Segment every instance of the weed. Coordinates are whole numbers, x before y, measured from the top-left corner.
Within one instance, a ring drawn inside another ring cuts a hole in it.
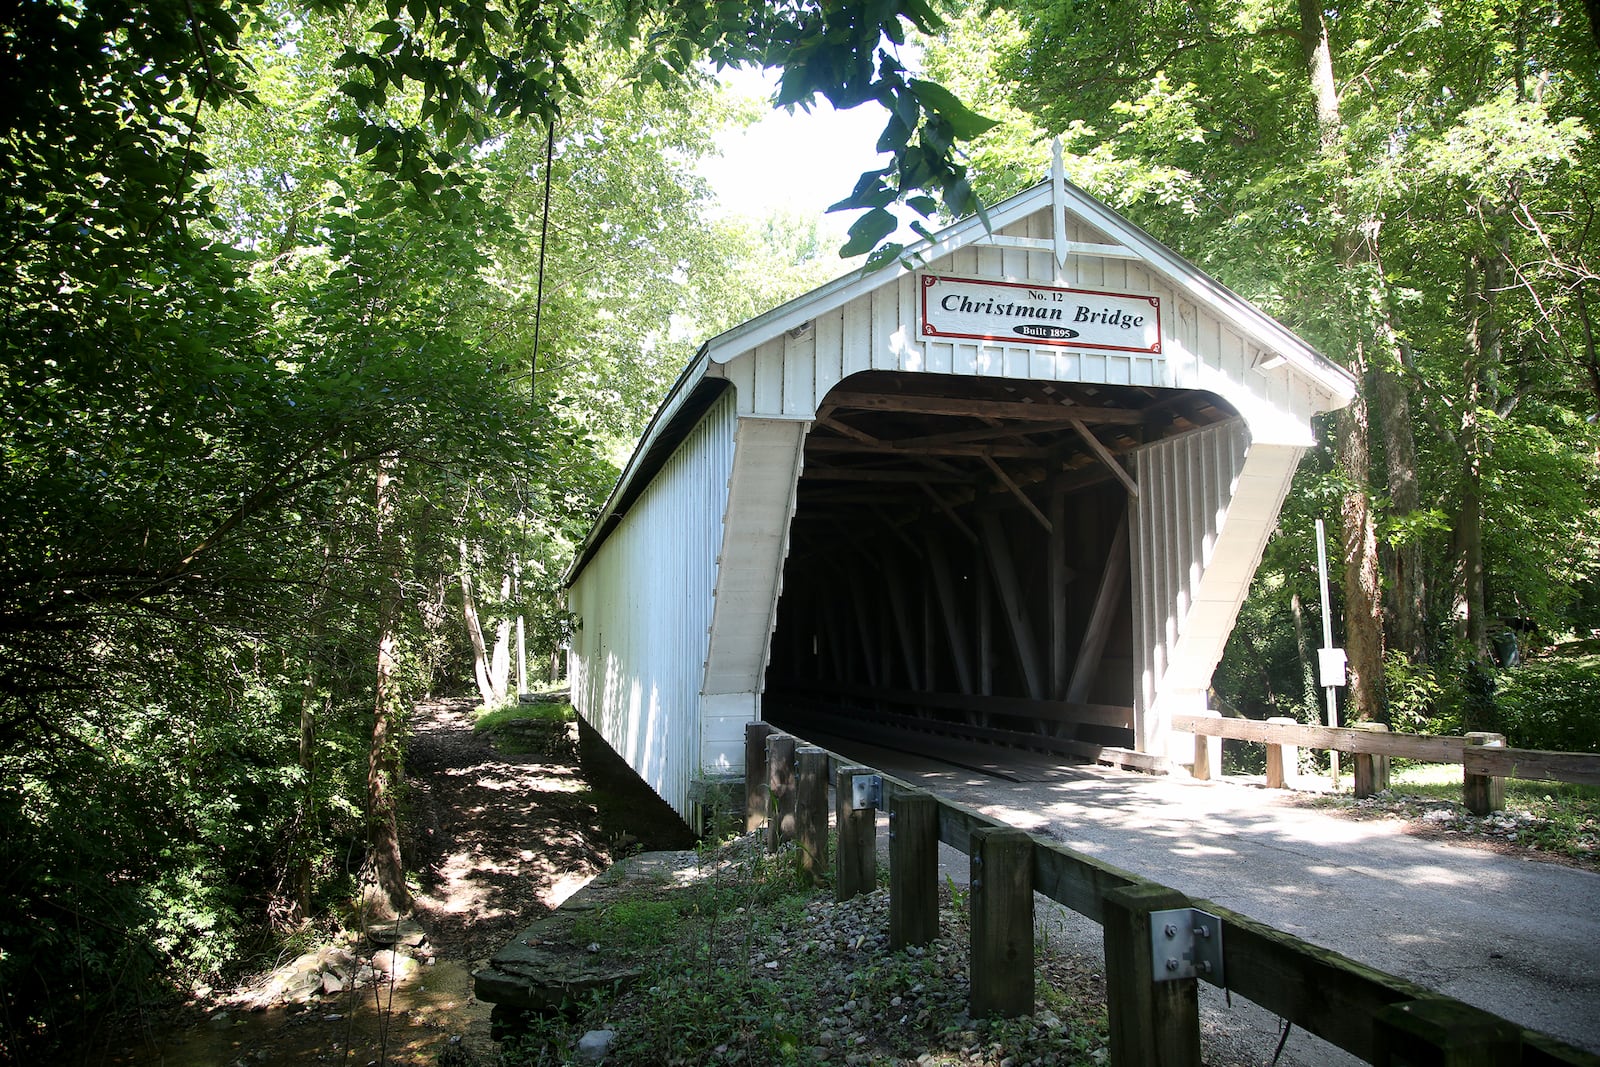
[[[492,711],[481,707],[474,712],[474,730],[490,738],[497,751],[511,755],[542,755],[572,760],[577,755],[570,725],[577,718],[571,705],[563,702],[506,706]]]
[[[931,945],[890,953],[887,944],[887,895],[877,891],[838,905],[799,876],[792,847],[767,856],[755,835],[746,835],[721,848],[700,850],[698,881],[663,898],[660,889],[585,919],[585,931],[644,947],[645,974],[625,992],[598,997],[558,1027],[541,1026],[504,1050],[507,1065],[562,1063],[582,1030],[610,1026],[618,1032],[613,1054],[616,1062],[751,1065],[913,1059],[927,1051],[940,1063],[998,1063],[1009,1056],[1063,1064],[1092,1062],[1091,1052],[1105,1043],[1094,994],[1071,996],[1052,987],[1050,975],[1078,980],[1052,961],[1041,962],[1040,1017],[988,1024],[966,1018],[968,918],[965,907],[944,909],[943,936]]]
[[[956,912],[963,915],[969,914],[969,890],[965,887],[958,885],[950,874],[946,874],[945,879],[952,909]]]
[[[575,721],[576,715],[572,705],[564,703],[521,704],[512,705],[492,710],[480,706],[474,713],[474,726],[475,730],[492,732],[514,723],[526,722],[569,723]]]
[[[1471,816],[1462,805],[1462,772],[1460,766],[1432,764],[1405,765],[1398,762],[1392,771],[1390,788],[1372,798],[1356,801],[1347,793],[1331,794],[1309,800],[1308,806],[1345,810],[1364,817],[1392,817],[1419,820],[1453,833],[1498,840],[1570,859],[1584,866],[1600,866],[1600,787],[1513,779],[1506,780],[1505,811],[1482,818]]]

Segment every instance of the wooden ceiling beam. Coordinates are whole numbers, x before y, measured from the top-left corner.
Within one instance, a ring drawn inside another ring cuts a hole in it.
[[[807,450],[819,454],[844,454],[893,456],[909,458],[922,457],[982,458],[988,456],[1003,458],[1049,460],[1058,454],[1055,450],[1041,446],[961,444],[923,446],[912,446],[896,441],[886,441],[871,445],[846,440],[814,438],[807,442]]]
[[[951,397],[879,394],[835,391],[828,396],[833,408],[846,408],[854,410],[977,418],[988,417],[1024,422],[1059,422],[1065,419],[1077,419],[1086,423],[1118,425],[1138,425],[1146,421],[1143,413],[1135,410],[1058,404],[968,399]]]
[[[918,448],[930,446],[976,442],[1008,437],[1019,437],[1030,434],[1066,431],[1072,429],[1070,421],[1063,420],[1057,423],[1029,423],[1024,425],[1012,424],[991,425],[980,428],[908,438],[894,439],[892,443],[898,448]]]
[[[878,438],[829,416],[819,415],[816,421],[820,425],[844,437],[862,444],[871,445],[883,445],[885,442]]]
[[[1093,433],[1083,422],[1077,422],[1074,428],[1098,458],[1122,483],[1130,495],[1136,499],[1139,497],[1139,487],[1133,478],[1117,460],[1115,456]]]
[[[978,536],[956,512],[952,503],[946,500],[929,484],[922,482],[919,486],[938,508],[965,537],[970,543],[977,544],[979,540]]]
[[[879,482],[912,484],[922,482],[949,484],[970,484],[975,480],[971,477],[959,474],[946,474],[935,471],[915,471],[854,468],[807,467],[802,474],[802,481]]]
[[[1053,532],[1054,527],[1050,520],[1034,503],[1021,488],[992,458],[985,456],[984,460],[987,466],[1019,502],[1034,516],[1047,532]]]

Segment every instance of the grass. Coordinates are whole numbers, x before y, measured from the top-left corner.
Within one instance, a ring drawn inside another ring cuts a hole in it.
[[[891,952],[887,944],[887,894],[880,891],[835,904],[829,886],[813,887],[802,881],[792,847],[768,857],[754,835],[744,835],[719,849],[702,849],[700,878],[689,888],[646,890],[582,918],[580,939],[631,948],[647,967],[636,984],[575,1006],[564,1016],[529,1018],[521,1036],[502,1047],[506,1065],[571,1063],[578,1038],[590,1029],[614,1029],[617,1037],[607,1062],[666,1064],[777,1064],[910,1063],[923,1056],[928,1064],[1095,1064],[1104,1061],[1103,989],[1094,971],[1041,955],[1036,1014],[1014,1020],[972,1020],[966,1014],[966,949],[970,934],[966,911],[945,887],[940,939],[930,945]]]
[[[570,725],[577,717],[570,703],[560,702],[530,704],[512,704],[494,709],[481,706],[474,711],[474,730],[488,736],[497,750],[508,755],[567,755],[576,743],[570,733]]]
[[[514,723],[529,722],[546,722],[567,723],[576,720],[575,711],[570,703],[562,702],[531,704],[512,704],[496,709],[481,706],[474,710],[474,726],[476,730],[493,732]]]
[[[1462,802],[1462,768],[1456,765],[1397,762],[1391,772],[1390,787],[1375,797],[1358,801],[1348,792],[1326,794],[1311,801],[1316,806],[1349,811],[1365,817],[1396,817],[1418,822],[1435,832],[1487,839],[1564,859],[1588,868],[1600,870],[1600,787],[1507,778],[1505,811],[1480,818],[1467,812]]]

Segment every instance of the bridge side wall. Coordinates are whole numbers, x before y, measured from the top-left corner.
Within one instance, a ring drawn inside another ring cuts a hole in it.
[[[643,780],[682,815],[691,811],[691,787],[701,765],[700,697],[734,454],[735,400],[731,392],[718,401],[682,443],[571,586],[568,604],[579,620],[569,656],[574,707]]]

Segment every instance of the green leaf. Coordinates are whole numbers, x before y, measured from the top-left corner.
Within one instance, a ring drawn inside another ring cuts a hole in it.
[[[866,212],[853,223],[848,232],[848,240],[840,251],[841,258],[849,258],[866,253],[874,249],[898,228],[899,223],[895,216],[884,208],[878,207]]]
[[[847,211],[865,207],[882,208],[893,202],[895,193],[887,185],[884,179],[892,172],[888,167],[883,170],[864,172],[859,178],[850,196],[830,206],[827,212]]]
[[[934,82],[913,78],[908,84],[925,110],[948,122],[957,137],[963,140],[972,140],[998,125],[997,121],[980,115],[970,110],[951,92]]]

